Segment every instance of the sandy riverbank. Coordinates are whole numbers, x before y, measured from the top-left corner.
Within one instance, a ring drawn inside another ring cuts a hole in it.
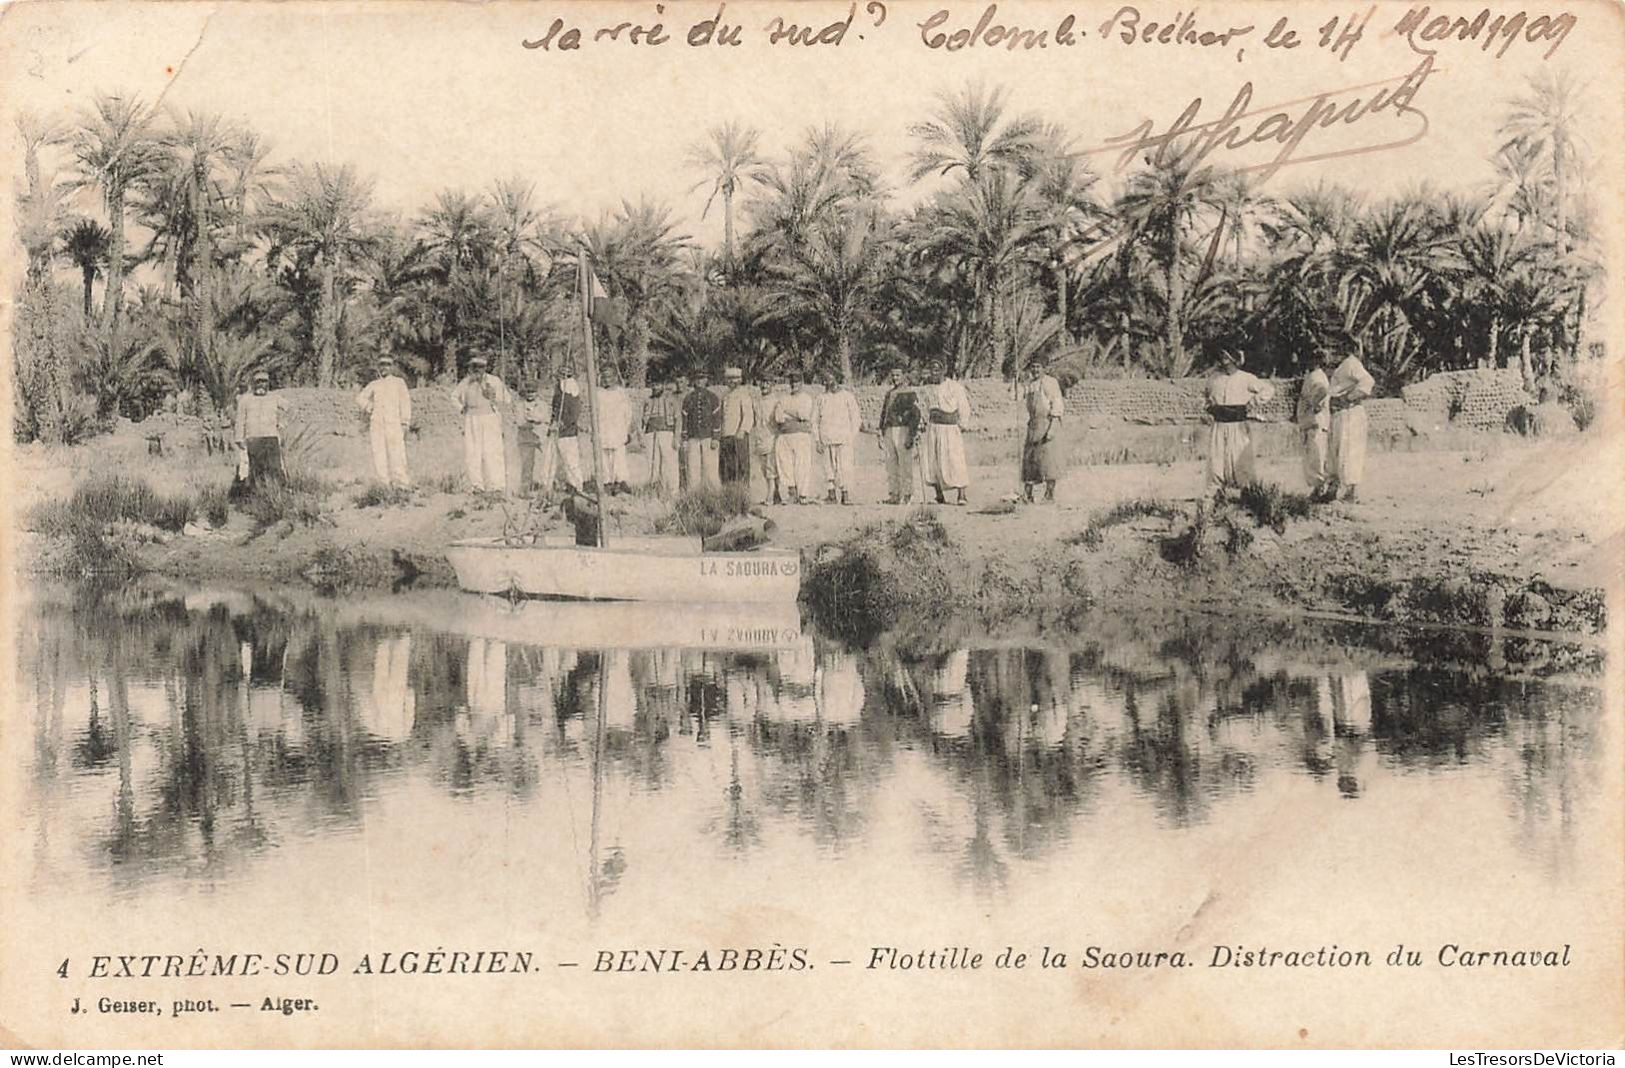
[[[824,608],[879,628],[887,621],[831,595],[828,579],[861,564],[897,570],[896,610],[947,608],[979,615],[990,624],[1020,616],[1066,617],[1087,609],[1148,610],[1172,604],[1232,611],[1312,611],[1395,621],[1493,626],[1584,634],[1602,631],[1604,596],[1625,550],[1598,473],[1613,468],[1598,431],[1540,442],[1494,432],[1374,453],[1360,503],[1323,506],[1277,532],[1242,514],[1214,515],[1197,558],[1171,561],[1165,543],[1190,529],[1203,485],[1199,459],[1076,465],[1063,480],[1056,505],[1004,507],[1018,491],[1008,435],[994,432],[972,439],[972,506],[917,510],[876,504],[885,494],[875,439],[864,440],[855,506],[767,507],[776,545],[801,550],[810,563],[809,591],[821,594]],[[236,512],[224,526],[128,546],[141,567],[160,574],[220,582],[301,582],[345,588],[452,585],[442,548],[456,538],[497,534],[522,515],[525,501],[477,497],[456,488],[453,440],[431,449],[439,468],[420,474],[421,487],[402,503],[365,505],[366,481],[325,479],[312,516],[262,525]],[[94,474],[114,469],[138,475],[163,492],[186,493],[229,480],[229,459],[175,442],[160,457],[149,454],[142,427],[129,426],[74,448],[26,446],[15,449],[17,523],[25,529],[37,503],[66,495]],[[1121,439],[1124,454],[1195,456],[1190,432],[1170,428],[1162,445],[1126,430],[1080,432],[1071,449],[1077,457],[1111,452]],[[610,532],[645,533],[665,509],[657,499],[638,496],[615,501]],[[62,569],[52,540],[24,530],[18,542],[20,566],[40,570]],[[1139,516],[1084,537],[1092,520],[1133,499],[1168,504],[1167,514]],[[1301,486],[1296,461],[1276,443],[1259,467],[1261,478],[1291,490]],[[908,553],[892,552],[899,527],[907,527]]]

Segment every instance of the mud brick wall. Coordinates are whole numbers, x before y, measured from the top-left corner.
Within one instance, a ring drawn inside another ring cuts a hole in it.
[[[1477,429],[1504,429],[1509,412],[1514,408],[1532,403],[1533,399],[1524,390],[1520,372],[1515,369],[1485,369],[1441,372],[1405,387],[1401,392],[1407,407],[1437,426],[1447,422]]]

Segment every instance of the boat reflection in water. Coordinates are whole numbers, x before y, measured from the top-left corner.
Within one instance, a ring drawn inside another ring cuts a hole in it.
[[[544,899],[595,917],[613,907],[656,908],[675,893],[793,894],[798,884],[859,901],[872,894],[1001,897],[1019,885],[1094,871],[1101,856],[1198,854],[1290,808],[1377,842],[1420,788],[1444,816],[1409,831],[1412,847],[1461,850],[1462,827],[1479,828],[1476,852],[1560,881],[1571,864],[1572,824],[1596,797],[1601,697],[1588,679],[1518,680],[1420,667],[1330,645],[1312,655],[1154,639],[1076,640],[1076,648],[880,644],[856,651],[802,631],[793,606],[752,606],[738,612],[657,606],[519,604],[451,594],[358,603],[284,601],[272,596],[139,589],[96,599],[69,589],[42,589],[24,612],[20,688],[33,737],[26,776],[34,881],[55,891],[142,896],[197,883],[225,893],[322,860],[358,833],[398,851],[437,850],[489,894]]]

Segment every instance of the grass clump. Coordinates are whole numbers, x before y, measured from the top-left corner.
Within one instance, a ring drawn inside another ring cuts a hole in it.
[[[894,626],[904,613],[934,615],[955,607],[961,598],[974,592],[969,583],[962,583],[956,593],[955,577],[964,577],[964,564],[939,518],[923,507],[901,520],[866,525],[839,544],[822,547],[803,584],[803,595],[819,624],[828,634],[860,645]]]
[[[657,533],[664,534],[705,538],[715,535],[731,520],[749,513],[750,507],[749,492],[744,486],[730,485],[718,490],[707,489],[686,491],[673,502],[670,511],[656,519],[654,526]]]
[[[1258,527],[1269,527],[1279,534],[1284,532],[1289,521],[1306,518],[1311,514],[1313,502],[1307,494],[1284,490],[1277,485],[1255,482],[1242,488],[1237,503],[1240,510],[1250,515]]]
[[[267,481],[255,488],[242,503],[243,510],[254,520],[257,530],[261,531],[285,522],[298,526],[310,526],[320,521],[322,502],[328,490],[326,482],[318,476],[294,469],[284,479]]]
[[[43,534],[65,534],[81,525],[100,527],[119,522],[141,523],[176,533],[195,517],[195,503],[188,497],[159,494],[143,480],[120,474],[94,476],[77,487],[66,501],[58,500],[44,502],[30,511],[29,522],[32,529]]]
[[[410,503],[412,499],[412,492],[410,488],[380,482],[376,482],[369,485],[354,497],[354,505],[359,508],[380,507],[399,507]]]
[[[1081,545],[1091,550],[1097,549],[1102,545],[1104,532],[1111,528],[1136,519],[1150,517],[1172,520],[1183,516],[1183,509],[1169,501],[1159,498],[1134,498],[1120,502],[1107,509],[1094,513],[1083,531],[1067,538],[1068,544]]]

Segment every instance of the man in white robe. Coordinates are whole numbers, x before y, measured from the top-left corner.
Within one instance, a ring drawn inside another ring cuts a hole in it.
[[[779,432],[775,444],[777,466],[781,489],[786,503],[819,504],[814,473],[814,446],[813,433],[817,413],[816,397],[803,385],[799,372],[791,371],[788,376],[790,392],[779,398],[774,410],[774,420]]]
[[[1295,421],[1300,433],[1304,475],[1311,498],[1318,501],[1327,499],[1327,491],[1331,488],[1329,483],[1328,456],[1331,419],[1329,403],[1329,380],[1325,369],[1315,365],[1305,376],[1298,395]]]
[[[475,491],[502,493],[507,489],[501,407],[511,402],[509,391],[498,377],[487,372],[487,358],[476,354],[469,361],[470,371],[454,390],[454,398],[464,416],[464,446],[465,464],[471,485]]]
[[[954,504],[964,507],[968,502],[966,496],[969,480],[962,433],[969,421],[971,410],[968,393],[960,382],[952,377],[945,364],[939,371],[936,384],[926,391],[924,421],[927,463],[927,479],[934,488],[937,504],[947,503],[946,493],[951,490],[956,494]]]
[[[1241,369],[1242,358],[1236,353],[1226,350],[1221,357],[1219,370],[1209,381],[1207,387],[1208,412],[1212,422],[1208,461],[1208,491],[1214,495],[1228,486],[1241,488],[1255,483],[1254,457],[1247,415],[1248,406],[1255,401],[1266,402],[1275,394],[1270,384]]]
[[[599,409],[598,427],[602,445],[602,457],[604,469],[600,474],[600,485],[604,492],[613,495],[630,492],[627,452],[634,426],[631,400],[620,384],[619,375],[612,369],[606,368],[602,374],[603,384],[597,394]]]
[[[1329,389],[1331,414],[1329,464],[1334,484],[1333,492],[1341,491],[1343,500],[1352,502],[1357,500],[1357,488],[1363,477],[1367,447],[1368,422],[1364,402],[1374,391],[1375,381],[1354,352],[1350,351],[1329,377]]]
[[[849,506],[855,471],[857,440],[861,431],[862,417],[856,396],[835,374],[827,377],[825,393],[817,398],[817,444],[823,451],[831,485],[830,500]]]
[[[397,487],[410,486],[404,444],[404,431],[413,424],[410,394],[405,383],[396,373],[396,361],[387,353],[378,357],[378,376],[358,393],[357,404],[361,411],[368,416],[373,470],[375,480]]]

